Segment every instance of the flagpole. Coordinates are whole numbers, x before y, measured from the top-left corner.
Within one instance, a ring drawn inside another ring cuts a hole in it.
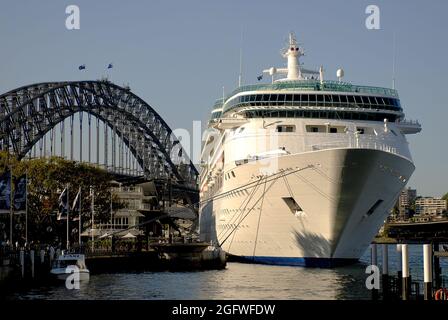
[[[25,221],[25,235],[26,245],[28,245],[28,201],[27,197],[28,191],[28,179],[27,170],[29,169],[26,169],[25,176]]]
[[[112,230],[113,218],[113,211],[112,196],[112,190],[111,188],[110,199],[110,207],[111,223],[111,228]]]
[[[79,188],[79,221],[79,247],[81,250],[81,229],[82,225],[81,221],[82,215],[82,200],[81,185]]]
[[[10,178],[10,244],[12,248],[13,246],[13,220],[14,208],[13,201],[14,203],[13,186],[12,167],[12,166],[9,162],[9,150],[8,153],[8,162]]]
[[[91,196],[91,245],[92,253],[94,250],[94,236],[93,232],[94,222],[94,193],[92,187],[90,188]]]
[[[69,220],[70,210],[69,193],[69,185],[67,184],[67,217],[67,242],[66,246],[67,252],[69,249]]]

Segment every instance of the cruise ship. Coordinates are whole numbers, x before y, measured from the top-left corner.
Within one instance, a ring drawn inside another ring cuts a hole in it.
[[[337,69],[335,80],[325,80],[323,66],[316,70],[305,69],[298,60],[305,54],[291,33],[281,56],[287,60],[287,68],[271,67],[262,71],[267,81],[258,76],[259,84],[241,86],[214,104],[202,147],[200,185],[200,238],[221,247],[232,259],[256,263],[318,267],[331,267],[356,262],[366,250],[388,215],[398,196],[415,169],[405,135],[422,131],[418,121],[406,120],[397,91],[393,89],[352,84],[344,81],[344,69]]]

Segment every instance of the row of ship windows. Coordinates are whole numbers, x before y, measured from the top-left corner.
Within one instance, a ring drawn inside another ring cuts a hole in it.
[[[349,130],[346,126],[314,125],[305,125],[306,132],[315,133],[345,133]],[[296,125],[280,125],[276,127],[276,132],[282,132],[289,133],[296,132]],[[356,127],[356,132],[359,134],[373,134],[377,135],[376,129],[369,127]],[[397,133],[392,129],[389,130],[397,137]]]
[[[348,120],[382,121],[386,119],[390,122],[395,122],[399,118],[397,115],[384,113],[355,112],[345,111],[338,111],[298,110],[250,110],[245,112],[245,117],[248,118],[321,118],[325,119]]]
[[[385,97],[353,95],[309,94],[260,94],[256,95],[250,95],[240,96],[232,100],[239,102],[259,102],[263,101],[270,102],[287,102],[291,101],[296,102],[315,102],[344,103],[370,104],[385,105],[392,105],[396,107],[401,107],[399,99]]]
[[[211,119],[216,119],[220,117],[222,113],[223,112],[219,111],[217,112],[213,112],[211,116]]]
[[[332,106],[337,107],[355,105],[362,108],[394,110],[402,110],[400,100],[394,98],[370,96],[348,95],[312,94],[259,94],[257,95],[249,95],[237,97],[226,103],[225,110],[227,111],[240,104],[247,105],[253,105],[266,106],[270,105],[279,106],[289,105],[293,106]]]

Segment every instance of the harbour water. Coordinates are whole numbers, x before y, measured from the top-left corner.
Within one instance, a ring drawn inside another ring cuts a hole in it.
[[[227,268],[223,270],[184,272],[160,272],[116,273],[92,275],[89,283],[81,283],[80,290],[67,290],[63,284],[40,287],[12,294],[10,299],[146,299],[255,299],[371,299],[371,292],[365,288],[366,275],[365,268],[370,262],[370,250],[368,250],[357,265],[331,269],[323,269],[232,263],[228,263]],[[414,280],[422,281],[423,276],[422,255],[422,245],[409,245],[411,275]],[[395,245],[389,245],[389,265],[391,274],[396,274],[400,263],[400,257]],[[441,263],[443,272],[448,267],[447,263],[442,258]],[[378,246],[378,260],[381,265],[381,246]]]

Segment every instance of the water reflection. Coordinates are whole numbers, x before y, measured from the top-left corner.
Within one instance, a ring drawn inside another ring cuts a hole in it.
[[[89,283],[81,283],[81,290],[67,290],[62,281],[60,285],[54,285],[30,290],[26,292],[17,292],[10,298],[15,299],[258,299],[371,299],[371,292],[365,288],[365,269],[370,260],[370,255],[367,251],[360,263],[350,266],[331,269],[324,269],[233,263],[228,263],[226,270],[195,272],[159,272],[125,273],[92,275]],[[411,272],[413,279],[422,280],[421,246],[410,246],[409,250],[411,266]],[[399,255],[396,251],[395,246],[389,246],[390,272],[395,274],[400,264]],[[381,250],[378,250],[379,256],[379,262],[381,265]],[[444,260],[442,267],[448,267]]]
[[[191,272],[150,272],[126,274],[125,273],[92,275],[89,283],[81,283],[81,290],[67,290],[62,282],[58,285],[34,289],[24,293],[16,293],[12,299],[369,299],[369,293],[363,286],[362,280],[364,268],[361,264],[349,267],[334,269],[314,269],[234,263],[229,263],[225,270],[217,271]]]
[[[209,278],[210,287],[218,290],[211,290],[208,296],[212,299],[367,299],[370,297],[368,292],[361,281],[365,267],[361,264],[349,267],[333,269],[315,269],[291,267],[283,267],[259,265],[237,264],[229,264],[228,268],[218,276],[213,276]]]

